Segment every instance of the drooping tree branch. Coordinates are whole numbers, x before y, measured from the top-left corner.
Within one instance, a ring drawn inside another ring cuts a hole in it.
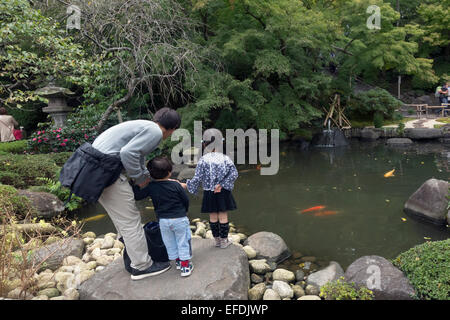
[[[73,4],[78,6],[81,12],[81,28],[78,33],[72,33],[75,37],[80,36],[94,44],[94,50],[100,54],[108,54],[108,59],[113,59],[113,65],[120,81],[127,90],[127,94],[111,104],[102,116],[97,128],[100,132],[112,111],[117,110],[135,95],[145,92],[150,93],[151,106],[155,110],[163,106],[169,106],[173,100],[187,101],[187,94],[183,89],[183,82],[192,75],[200,58],[201,49],[192,41],[196,26],[187,15],[177,0],[118,0],[102,1],[80,0],[56,0],[67,5]]]

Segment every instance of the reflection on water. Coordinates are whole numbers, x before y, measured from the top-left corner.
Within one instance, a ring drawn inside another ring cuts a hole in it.
[[[291,250],[319,257],[323,260],[337,260],[344,268],[358,257],[365,255],[379,255],[390,259],[413,246],[424,242],[426,237],[435,240],[447,239],[450,233],[448,228],[417,221],[403,212],[403,205],[411,194],[418,189],[423,182],[432,177],[449,181],[449,148],[441,145],[428,143],[393,149],[381,143],[369,143],[361,144],[353,141],[350,146],[338,148],[318,148],[305,151],[300,151],[293,145],[283,147],[280,154],[280,170],[276,176],[261,176],[259,170],[248,170],[240,174],[235,187],[234,194],[239,209],[230,213],[230,220],[239,226],[244,226],[248,235],[260,231],[270,231],[278,234],[284,239]],[[91,230],[99,234],[114,231],[114,227],[108,216],[103,219],[86,223],[85,230]],[[137,203],[143,214],[143,222],[156,219],[152,210],[145,207],[153,206],[150,201],[145,200]],[[190,218],[200,217],[201,197],[191,195]],[[78,217],[83,218],[105,213],[100,205],[86,207]],[[302,214],[301,211],[316,206],[325,206],[321,210]],[[395,168],[395,177],[385,178],[383,174]],[[314,214],[326,211],[335,212],[335,214]]]

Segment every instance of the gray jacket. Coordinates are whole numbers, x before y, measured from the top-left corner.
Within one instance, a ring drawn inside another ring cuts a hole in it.
[[[101,152],[110,155],[116,155],[120,156],[121,162],[129,177],[135,180],[135,184],[140,184],[151,176],[145,166],[145,160],[146,156],[156,149],[162,139],[162,131],[155,122],[146,120],[134,120],[121,123],[106,130],[96,138],[92,145],[96,149]]]

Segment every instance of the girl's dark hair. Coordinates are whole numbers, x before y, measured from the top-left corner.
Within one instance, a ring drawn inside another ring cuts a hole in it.
[[[158,123],[166,129],[169,130],[173,129],[177,129],[180,127],[181,123],[181,118],[179,114],[173,109],[167,108],[169,107],[164,107],[156,112],[154,115],[153,120],[154,122]]]
[[[216,141],[216,135],[218,136],[220,135],[221,137],[221,133],[218,129],[214,128],[210,128],[205,131],[203,135],[204,140],[202,140],[202,151],[204,151],[205,150],[207,146]],[[222,138],[222,141],[223,143],[225,139]]]
[[[154,158],[148,162],[147,167],[148,171],[149,171],[152,178],[155,179],[162,179],[168,176],[169,173],[172,172],[172,165],[170,161],[167,157],[156,157]]]
[[[7,113],[7,112],[6,108],[2,107],[0,107],[0,115],[6,115]]]

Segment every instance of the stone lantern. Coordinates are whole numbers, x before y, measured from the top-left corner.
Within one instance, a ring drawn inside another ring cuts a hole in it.
[[[51,80],[47,86],[39,89],[34,92],[37,94],[48,99],[48,106],[42,108],[42,111],[50,114],[54,121],[54,125],[59,128],[64,126],[68,113],[72,111],[72,107],[67,105],[67,97],[75,94],[67,88],[57,87],[52,80]]]

